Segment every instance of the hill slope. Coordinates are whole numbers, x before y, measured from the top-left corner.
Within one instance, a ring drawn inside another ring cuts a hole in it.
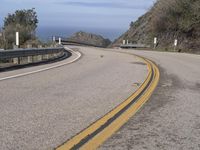
[[[70,37],[67,39],[69,40],[78,42],[83,43],[90,45],[96,46],[99,47],[106,47],[112,42],[108,39],[106,39],[99,35],[94,34],[90,33],[88,33],[80,31],[81,32],[78,32],[74,34]]]
[[[161,49],[169,50],[173,49],[173,44],[175,39],[178,39],[178,47],[177,49],[185,51],[198,52],[200,51],[200,0],[158,0],[152,8],[135,22],[131,24],[129,30],[116,40],[112,44],[112,46],[117,46],[121,44],[124,39],[131,41],[134,43],[138,43],[150,45],[153,47],[153,41],[154,37],[158,37],[158,48]]]

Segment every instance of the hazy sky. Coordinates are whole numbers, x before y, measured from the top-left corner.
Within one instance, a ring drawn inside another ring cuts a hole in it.
[[[131,21],[136,20],[140,16],[146,12],[153,4],[155,0],[0,0],[0,24],[2,27],[4,17],[9,13],[13,13],[17,9],[26,9],[34,7],[37,12],[39,20],[39,26],[68,27],[85,27],[106,28],[127,29]]]

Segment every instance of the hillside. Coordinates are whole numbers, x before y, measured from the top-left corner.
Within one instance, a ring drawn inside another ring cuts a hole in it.
[[[173,44],[175,39],[178,39],[178,46],[177,50],[183,51],[196,52],[200,52],[200,0],[158,0],[155,4],[147,13],[142,16],[135,22],[130,24],[129,30],[113,42],[111,46],[119,46],[124,39],[136,43],[144,44],[153,46],[153,41],[154,37],[158,37],[158,44],[157,49],[169,50],[173,50]]]
[[[99,35],[93,34],[92,33],[88,33],[80,31],[81,32],[78,32],[74,34],[70,37],[69,36],[68,40],[73,41],[74,41],[87,44],[90,45],[96,46],[99,47],[106,47],[112,42],[108,39],[106,39]]]

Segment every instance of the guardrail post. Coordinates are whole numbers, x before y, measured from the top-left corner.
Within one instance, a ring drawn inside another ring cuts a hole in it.
[[[34,49],[19,49],[4,51],[0,52],[3,54],[0,54],[0,60],[10,60],[10,63],[17,65],[20,64],[27,64],[32,63],[39,62],[43,60],[49,60],[56,59],[56,58],[64,56],[64,52],[62,47],[58,47],[58,48]]]
[[[12,60],[14,64],[18,64],[18,58],[13,58]]]
[[[42,56],[42,60],[45,60],[45,55],[40,55]]]
[[[28,56],[28,63],[31,63],[32,62],[31,57],[32,59],[32,56]]]
[[[40,55],[37,56],[37,61],[41,61],[42,60],[42,56]]]
[[[21,62],[20,57],[18,57],[18,64],[22,63]]]
[[[59,38],[59,45],[61,45],[61,38]]]

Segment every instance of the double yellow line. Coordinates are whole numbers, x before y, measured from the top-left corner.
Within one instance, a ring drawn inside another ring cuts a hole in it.
[[[57,150],[81,149],[86,150],[96,149],[121,127],[124,124],[141,108],[150,97],[155,89],[159,81],[160,75],[158,67],[151,61],[145,58],[138,56],[136,56],[143,60],[146,64],[148,69],[148,75],[146,79],[136,92],[134,93],[127,99],[111,111],[101,118],[75,136],[59,147],[58,146]]]

